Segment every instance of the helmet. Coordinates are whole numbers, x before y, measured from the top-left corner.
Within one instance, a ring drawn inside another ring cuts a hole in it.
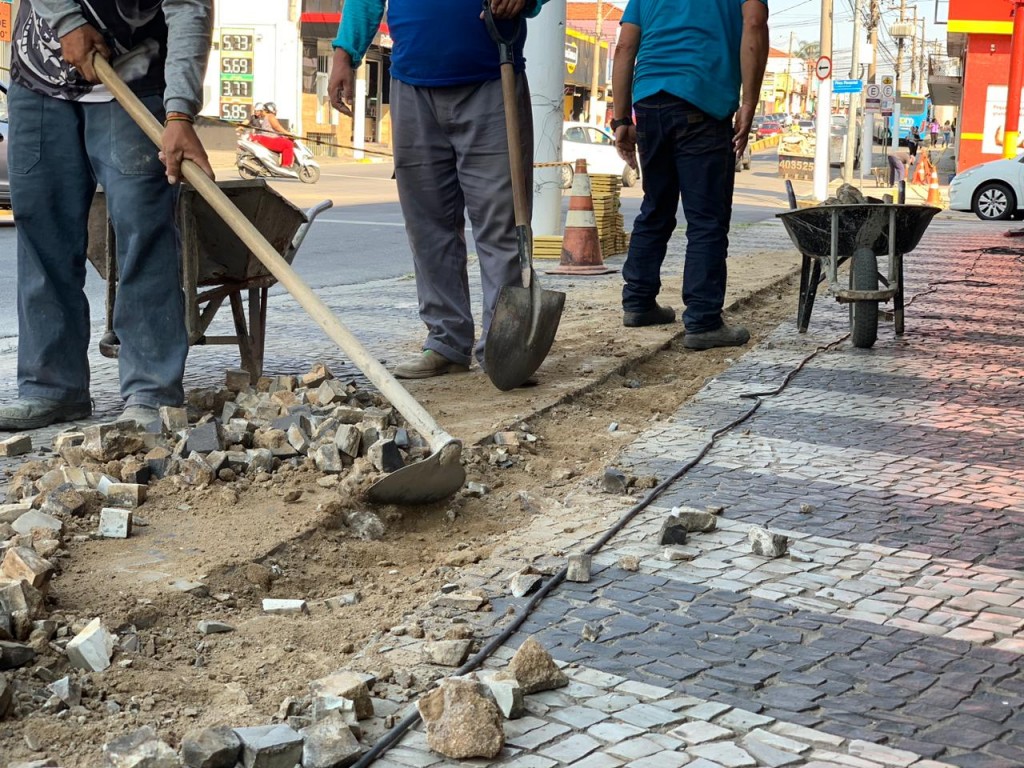
[[[265,105],[262,103],[256,103],[253,107],[253,112],[260,112],[265,111]]]
[[[277,105],[273,102],[265,102],[264,107],[265,111],[275,114],[277,113]]]

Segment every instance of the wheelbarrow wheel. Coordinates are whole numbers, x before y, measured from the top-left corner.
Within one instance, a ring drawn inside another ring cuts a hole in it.
[[[878,322],[878,301],[855,301],[850,303],[851,342],[855,348],[871,348],[877,340]],[[877,257],[872,251],[863,248],[853,253],[851,269],[851,287],[855,290],[877,291],[879,287]]]

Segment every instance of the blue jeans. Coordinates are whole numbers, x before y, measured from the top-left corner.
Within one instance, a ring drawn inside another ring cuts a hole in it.
[[[715,330],[723,325],[721,314],[726,293],[728,240],[735,175],[735,157],[732,145],[732,119],[715,119],[684,100],[662,92],[634,104],[644,195],[641,211],[634,224],[624,269],[623,308],[625,312],[644,312],[654,308],[661,285],[660,272],[670,238],[676,228],[676,214],[680,198],[688,227],[683,279],[684,323],[687,332],[698,333]]]
[[[180,275],[180,255],[174,217],[176,192],[167,182],[155,147],[117,103],[77,103],[44,96],[12,83],[9,94],[10,128],[9,162],[12,203],[17,229],[19,342],[18,347],[18,382],[20,396],[81,402],[89,400],[89,309],[85,291],[88,212],[98,183],[102,185],[117,242],[118,288],[112,325],[121,342],[119,361],[121,395],[129,405],[179,405],[183,400],[182,378],[188,349]],[[162,97],[152,96],[142,100],[158,118],[163,119]]]

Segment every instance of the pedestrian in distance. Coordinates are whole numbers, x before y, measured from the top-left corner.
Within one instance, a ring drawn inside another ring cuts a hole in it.
[[[695,349],[743,345],[750,339],[746,328],[726,325],[722,318],[727,280],[727,256],[736,160],[746,148],[769,50],[767,3],[757,0],[630,0],[623,15],[613,68],[613,88],[616,95],[612,125],[619,154],[633,169],[640,165],[644,199],[632,233],[623,273],[623,323],[628,327],[674,323],[675,309],[657,303],[668,242],[674,231],[680,199],[687,224],[687,241],[683,277],[685,347]]]
[[[912,126],[906,141],[907,148],[911,157],[916,157],[919,147],[923,140],[920,129],[916,126]]]
[[[933,148],[937,146],[940,130],[940,126],[937,120],[933,118],[929,123],[930,145]]]
[[[947,119],[943,125],[942,134],[943,132],[944,149],[950,145],[952,138],[952,129],[951,122]]]
[[[908,150],[901,148],[887,153],[887,160],[890,171],[889,176],[889,184],[894,185],[906,178],[907,171],[913,159],[912,153]]]
[[[0,430],[30,429],[90,417],[89,308],[83,288],[86,276],[87,220],[97,183],[101,184],[116,238],[118,287],[112,327],[119,339],[120,392],[126,403],[123,418],[146,424],[158,418],[158,406],[180,406],[184,398],[182,379],[188,350],[180,275],[180,252],[175,225],[175,205],[182,160],[192,160],[212,177],[213,172],[192,124],[203,100],[202,88],[212,33],[213,0],[23,0],[13,31],[11,82],[8,98],[10,120],[8,152],[12,205],[17,226],[18,398],[0,407]],[[106,58],[165,128],[160,152],[97,79],[93,56]]]
[[[492,40],[482,17],[480,0],[388,0],[388,24],[393,42],[391,65],[391,113],[394,141],[395,178],[414,262],[420,316],[428,332],[420,355],[395,367],[393,373],[397,378],[416,379],[467,371],[474,357],[482,367],[487,336],[499,290],[505,286],[522,287],[497,44]],[[355,71],[378,30],[386,0],[347,0],[340,23],[328,89],[333,107],[351,116]],[[524,34],[515,42],[516,95],[527,188],[532,190],[533,138],[530,94],[525,73]],[[482,328],[477,339],[471,309],[465,231],[466,210],[473,229],[483,288]],[[506,34],[511,35],[511,19],[536,16],[545,0],[491,0],[491,12]]]

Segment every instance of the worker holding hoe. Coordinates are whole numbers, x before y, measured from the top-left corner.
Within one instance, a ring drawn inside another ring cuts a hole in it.
[[[158,418],[158,407],[180,405],[184,397],[182,380],[188,348],[180,276],[180,250],[173,216],[182,160],[194,161],[212,177],[213,172],[192,124],[202,104],[202,87],[212,32],[213,0],[23,0],[15,25],[9,95],[9,162],[12,205],[17,226],[18,300],[18,399],[0,407],[0,430],[30,429],[88,417],[92,413],[88,351],[90,328],[88,303],[84,292],[88,215],[97,183],[102,185],[117,244],[118,292],[113,321],[119,344],[120,392],[127,406],[122,417],[146,424]],[[100,82],[93,67],[94,55],[110,60],[122,78],[165,127],[160,152]]]

